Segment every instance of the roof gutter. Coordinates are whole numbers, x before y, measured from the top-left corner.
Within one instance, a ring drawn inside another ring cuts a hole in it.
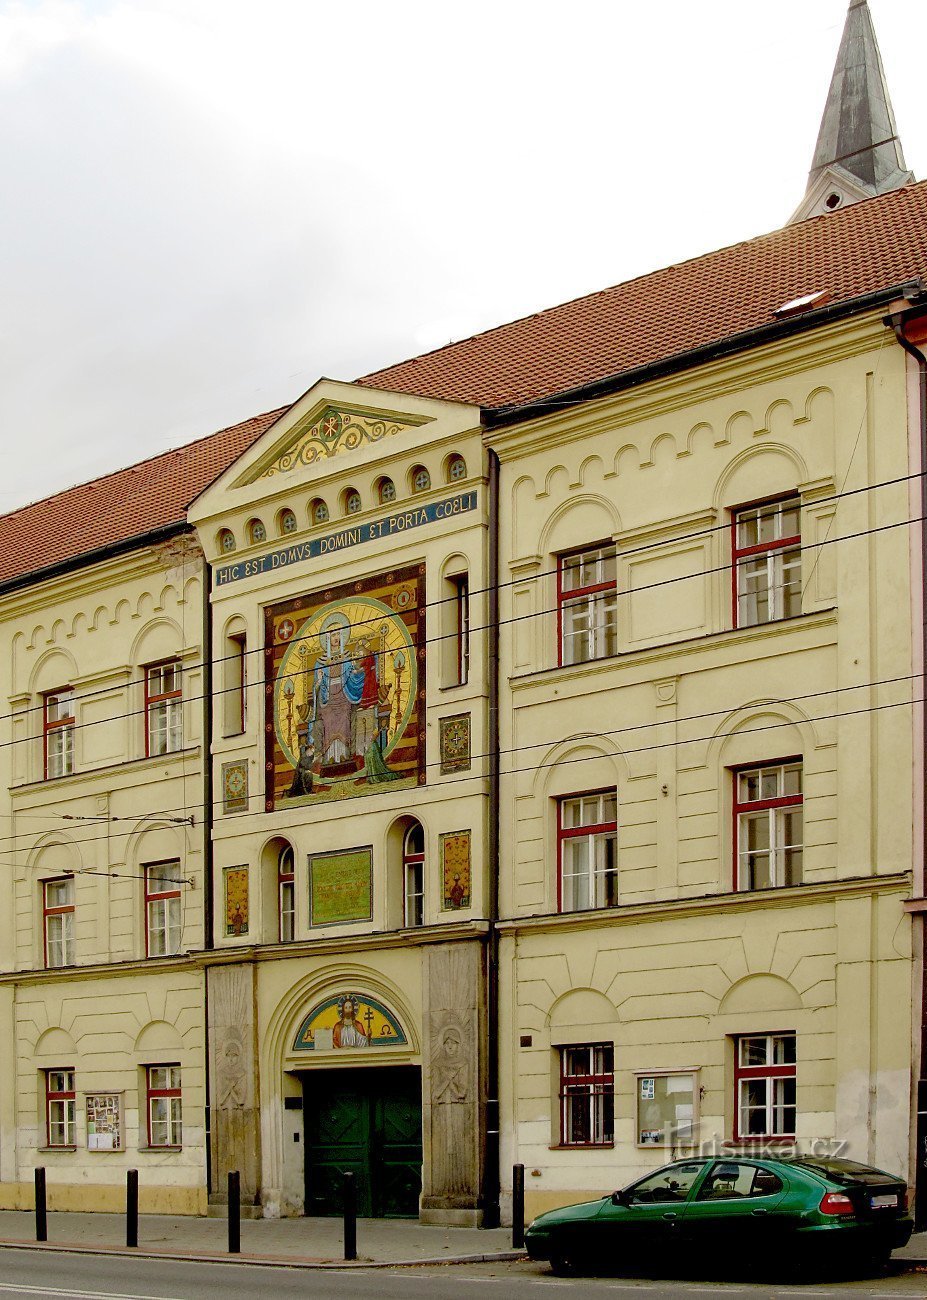
[[[47,566],[0,581],[0,596],[5,594],[40,583],[147,546],[157,544],[194,529],[184,520],[179,520],[149,531],[102,546]]]
[[[918,277],[900,284],[756,327],[694,349],[520,405],[482,408],[484,429],[501,428],[567,410],[576,405],[612,395],[679,372],[725,358],[734,354],[873,310],[886,307],[900,298],[911,300],[927,290],[927,282]]]

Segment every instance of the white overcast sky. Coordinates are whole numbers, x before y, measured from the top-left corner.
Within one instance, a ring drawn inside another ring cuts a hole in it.
[[[292,400],[321,375],[344,379],[563,300],[779,226],[801,199],[846,9],[846,0],[570,0],[470,0],[455,4],[415,0],[0,0],[0,512]],[[870,0],[908,166],[927,176],[927,121],[922,97],[927,6],[917,0]]]

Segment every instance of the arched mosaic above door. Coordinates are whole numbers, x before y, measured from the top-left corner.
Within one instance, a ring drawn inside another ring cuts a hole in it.
[[[316,1004],[301,1023],[293,1045],[293,1051],[338,1051],[408,1045],[408,1040],[397,1017],[379,1001],[362,993],[343,991]]]

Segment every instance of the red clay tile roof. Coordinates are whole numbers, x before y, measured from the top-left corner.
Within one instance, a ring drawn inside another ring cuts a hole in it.
[[[380,388],[495,407],[523,404],[674,356],[772,322],[774,311],[790,300],[817,290],[828,290],[831,305],[927,275],[927,181],[893,192],[658,271],[526,317],[364,376],[359,382]]]
[[[775,310],[790,300],[818,290],[828,291],[830,306],[927,276],[927,181],[638,278],[499,327],[362,377],[358,382],[379,388],[494,407],[527,403],[715,343],[772,322]],[[0,584],[185,520],[185,506],[265,431],[286,407],[220,431],[196,442],[0,517]]]
[[[168,452],[26,506],[0,518],[0,584],[170,525],[184,523],[188,504],[260,436],[287,407],[255,417]]]

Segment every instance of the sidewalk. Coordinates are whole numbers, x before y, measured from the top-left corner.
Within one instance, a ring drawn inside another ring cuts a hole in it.
[[[48,1213],[48,1243],[40,1249],[59,1247],[91,1253],[124,1252],[134,1254],[260,1263],[323,1267],[328,1266],[349,1267],[343,1259],[342,1221],[336,1217],[241,1220],[241,1255],[228,1256],[227,1220],[186,1216],[139,1215],[138,1248],[128,1251],[125,1245],[125,1219],[122,1215],[52,1212]],[[467,1262],[521,1258],[524,1252],[511,1250],[511,1228],[485,1230],[424,1226],[413,1220],[358,1219],[357,1226],[357,1265],[392,1266],[403,1264]],[[35,1244],[35,1221],[32,1212],[0,1211],[0,1248]]]
[[[393,1267],[403,1265],[474,1262],[524,1258],[524,1252],[511,1250],[511,1228],[485,1230],[424,1226],[413,1220],[358,1219],[357,1226],[357,1263],[347,1264],[343,1259],[342,1222],[337,1217],[241,1220],[241,1255],[227,1255],[227,1224],[224,1219],[175,1216],[139,1215],[139,1248],[130,1250],[125,1247],[125,1219],[121,1215],[52,1212],[48,1214],[48,1243],[36,1246],[32,1212],[0,1211],[0,1248],[25,1245],[40,1249],[58,1248],[89,1253],[129,1253],[135,1255],[306,1267]],[[893,1260],[909,1270],[927,1269],[927,1232],[914,1235],[908,1245],[894,1252]]]

